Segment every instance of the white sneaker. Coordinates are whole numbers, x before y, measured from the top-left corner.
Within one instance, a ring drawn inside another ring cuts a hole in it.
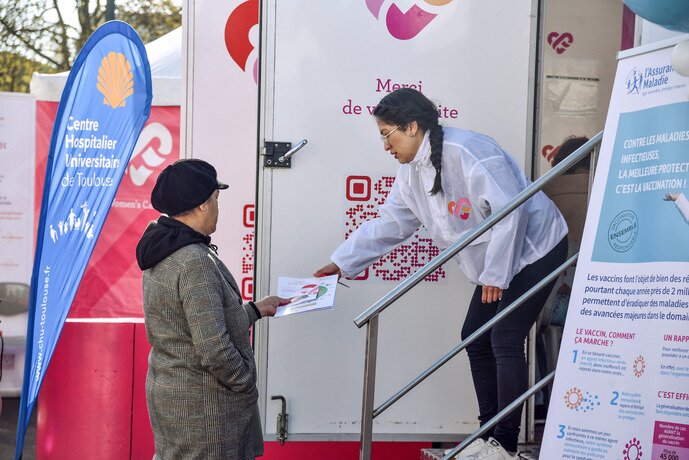
[[[499,442],[491,437],[488,441],[485,442],[484,449],[474,455],[473,459],[480,460],[514,460],[519,459],[519,453],[511,454],[504,449]]]
[[[457,455],[452,458],[458,460],[466,460],[473,459],[475,455],[479,452],[484,448],[486,444],[485,440],[479,437],[468,445]],[[445,454],[450,453],[451,449],[445,450]]]

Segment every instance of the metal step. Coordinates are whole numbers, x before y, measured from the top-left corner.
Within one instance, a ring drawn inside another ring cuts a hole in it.
[[[537,460],[539,455],[540,446],[535,444],[519,444],[519,450],[520,458],[527,460]],[[420,459],[423,460],[439,460],[443,458],[444,452],[448,449],[422,449]]]

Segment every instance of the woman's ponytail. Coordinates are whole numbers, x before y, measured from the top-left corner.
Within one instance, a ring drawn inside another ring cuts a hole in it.
[[[430,128],[429,137],[431,151],[430,160],[436,171],[436,174],[433,186],[430,192],[431,196],[443,191],[442,190],[441,177],[443,141],[444,135],[442,126],[438,124]]]

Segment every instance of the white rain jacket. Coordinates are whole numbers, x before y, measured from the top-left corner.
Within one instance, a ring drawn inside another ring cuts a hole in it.
[[[435,170],[430,161],[431,147],[427,133],[413,161],[400,166],[393,186],[384,204],[379,207],[380,216],[364,223],[330,256],[345,276],[354,276],[407,239],[423,224],[436,244],[444,249],[456,241],[495,210],[499,209],[530,184],[519,166],[492,138],[478,133],[454,128],[444,128],[441,180],[443,191],[433,196],[429,193],[434,184]],[[545,256],[568,233],[565,220],[552,201],[543,192],[539,192],[458,254],[455,259],[471,282],[478,285],[488,285],[506,289],[514,276],[526,266]]]

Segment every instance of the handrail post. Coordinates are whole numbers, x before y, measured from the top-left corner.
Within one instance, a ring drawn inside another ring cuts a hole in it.
[[[364,381],[361,424],[360,451],[360,460],[370,460],[372,443],[374,399],[376,371],[378,329],[378,314],[370,319],[367,325],[366,352],[364,374]]]

